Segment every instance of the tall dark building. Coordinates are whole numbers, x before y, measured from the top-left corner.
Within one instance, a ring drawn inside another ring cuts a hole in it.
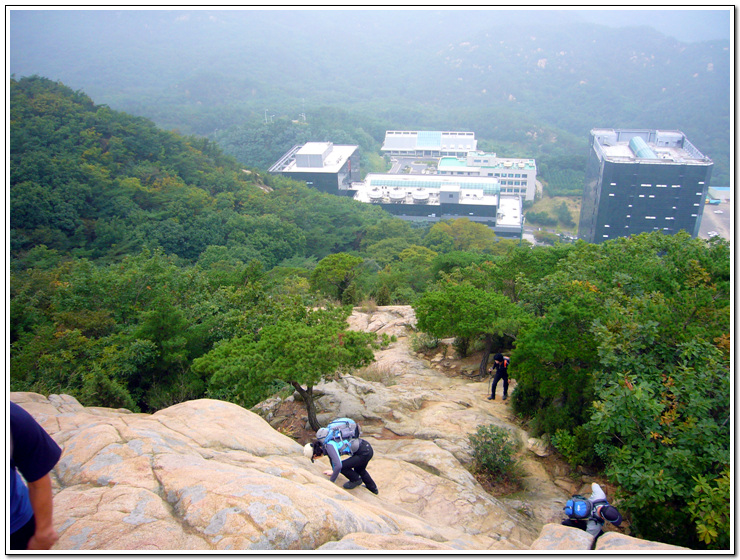
[[[590,134],[591,146],[586,173],[579,227],[579,238],[591,243],[600,243],[606,240],[659,230],[671,235],[683,229],[695,237],[698,233],[713,163],[693,146],[681,131],[593,129]]]

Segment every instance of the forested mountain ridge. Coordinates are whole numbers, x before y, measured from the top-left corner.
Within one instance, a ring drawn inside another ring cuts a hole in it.
[[[192,263],[210,246],[221,246],[245,262],[257,257],[268,269],[291,256],[322,258],[332,252],[349,248],[342,239],[356,239],[359,234],[351,231],[386,216],[382,211],[344,199],[323,195],[293,182],[252,170],[245,170],[207,139],[182,136],[158,129],[151,121],[95,105],[89,97],[50,80],[34,77],[10,82],[10,108],[11,254],[15,256],[42,243],[49,248],[82,257],[115,259],[148,247],[159,247]],[[319,207],[323,218],[315,216]],[[325,222],[319,231],[317,222]]]
[[[409,10],[345,11],[194,10],[147,12],[125,10],[105,12],[11,13],[10,71],[21,75],[38,74],[59,79],[116,108],[153,119],[159,126],[216,138],[231,137],[226,151],[248,166],[264,166],[237,149],[272,117],[295,120],[304,112],[309,122],[323,127],[321,112],[338,111],[340,126],[331,126],[330,131],[355,129],[358,122],[379,147],[385,129],[474,130],[484,146],[509,156],[585,158],[589,129],[596,127],[681,129],[701,152],[714,160],[713,185],[729,183],[730,91],[730,45],[728,41],[682,43],[646,27],[609,28],[571,20],[558,11],[533,11],[518,14],[504,10],[460,11]],[[72,24],[81,31],[71,35],[62,31]],[[240,129],[250,131],[240,140]]]

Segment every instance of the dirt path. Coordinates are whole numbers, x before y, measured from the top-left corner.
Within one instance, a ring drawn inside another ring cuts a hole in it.
[[[475,352],[464,358],[457,358],[451,346],[451,341],[443,341],[449,344],[445,352],[437,350],[422,357],[412,351],[409,338],[400,338],[394,347],[376,354],[377,363],[403,361],[423,371],[425,375],[413,375],[413,383],[420,390],[432,390],[440,392],[448,401],[463,403],[485,415],[491,416],[492,422],[506,427],[517,433],[520,441],[519,464],[522,474],[521,482],[522,488],[510,493],[511,486],[506,484],[485,488],[493,495],[513,508],[535,519],[540,523],[559,522],[562,517],[562,508],[567,498],[579,489],[582,481],[569,476],[570,468],[554,454],[547,457],[539,457],[527,449],[528,434],[511,410],[510,400],[503,401],[503,387],[501,382],[497,387],[495,400],[487,400],[491,385],[491,377],[481,380],[468,376],[478,370],[482,357],[482,352]],[[479,425],[471,424],[465,428],[467,433],[474,433]],[[510,395],[516,386],[516,381],[510,378],[509,389]],[[558,486],[556,480],[563,486]]]

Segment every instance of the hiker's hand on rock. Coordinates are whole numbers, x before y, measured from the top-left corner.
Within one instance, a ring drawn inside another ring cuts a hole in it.
[[[331,476],[333,473],[333,471],[331,470],[327,470],[323,471],[323,474],[327,476]]]

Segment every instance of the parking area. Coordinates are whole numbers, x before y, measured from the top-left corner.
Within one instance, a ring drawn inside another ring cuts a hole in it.
[[[726,200],[717,205],[705,205],[702,217],[698,236],[706,240],[710,237],[709,233],[713,232],[725,239],[732,242],[732,204],[731,200]]]

